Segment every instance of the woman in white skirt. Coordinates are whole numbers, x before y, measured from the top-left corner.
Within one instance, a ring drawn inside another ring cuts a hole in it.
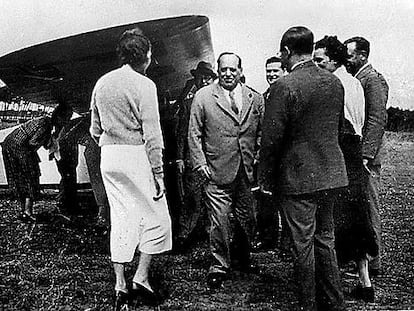
[[[151,43],[139,29],[126,30],[119,40],[117,50],[122,66],[106,74],[98,80],[93,91],[91,101],[92,120],[90,132],[101,148],[101,171],[110,206],[111,231],[110,236],[110,250],[116,279],[115,288],[116,297],[114,310],[120,310],[128,305],[128,297],[139,296],[154,304],[158,303],[157,296],[148,281],[148,275],[152,256],[170,250],[172,245],[171,222],[164,193],[162,151],[164,147],[159,118],[156,85],[144,75],[151,61]],[[140,253],[139,263],[131,287],[127,286],[124,273],[124,264],[132,261],[137,247]]]

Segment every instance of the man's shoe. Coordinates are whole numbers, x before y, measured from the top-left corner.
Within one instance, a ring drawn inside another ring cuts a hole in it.
[[[253,274],[260,274],[261,272],[261,270],[259,266],[252,264],[251,264],[247,266],[237,267],[233,269],[244,273]]]
[[[272,243],[264,241],[258,241],[252,245],[252,252],[258,253],[259,252],[265,252],[274,250],[277,247]]]
[[[27,223],[36,223],[37,220],[35,216],[31,214],[27,214],[26,212],[22,212],[19,216],[19,220],[22,222]]]
[[[369,276],[373,277],[377,277],[381,275],[382,273],[381,269],[379,268],[369,268]]]
[[[360,284],[352,290],[351,293],[350,293],[353,298],[365,301],[365,302],[369,302],[373,303],[375,300],[375,296],[374,289],[371,285],[371,287],[362,287]]]
[[[216,273],[209,273],[207,277],[207,284],[210,289],[217,289],[221,288],[224,280],[225,280],[226,276],[226,274],[224,273],[220,273],[214,272]]]

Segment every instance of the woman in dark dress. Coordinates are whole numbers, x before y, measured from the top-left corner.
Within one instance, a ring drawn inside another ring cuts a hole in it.
[[[33,214],[33,203],[38,197],[40,193],[40,185],[39,178],[41,174],[39,165],[40,159],[36,151],[43,145],[46,149],[50,143],[51,133],[51,118],[47,116],[43,116],[29,121],[23,124],[7,135],[2,144],[2,152],[8,184],[18,198],[20,202],[22,212],[20,216],[21,220],[27,222],[34,222],[36,219]]]
[[[369,173],[363,164],[362,147],[363,129],[365,121],[365,100],[363,88],[358,80],[346,72],[345,65],[348,57],[346,47],[334,36],[327,36],[315,43],[314,61],[318,66],[331,72],[339,78],[344,88],[344,111],[340,126],[339,137],[339,142],[345,161],[349,184],[340,196],[334,207],[335,235],[335,246],[339,264],[344,264],[350,261],[355,261],[358,267],[359,284],[351,294],[356,298],[369,302],[374,302],[374,290],[369,275],[368,267],[369,257],[375,257],[378,253],[378,246],[375,240],[375,235],[371,221],[367,190]]]

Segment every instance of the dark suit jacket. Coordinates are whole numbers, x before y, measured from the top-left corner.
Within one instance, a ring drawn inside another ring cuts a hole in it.
[[[356,77],[363,85],[366,107],[364,128],[363,126],[362,151],[363,157],[372,160],[372,164],[377,165],[381,164],[382,145],[383,137],[387,120],[387,115],[386,106],[388,98],[388,93],[389,87],[383,76],[379,73],[370,65],[369,65],[356,75]]]
[[[202,88],[195,94],[191,109],[188,139],[190,151],[190,157],[193,168],[196,169],[203,165],[208,165],[212,172],[212,181],[221,185],[231,183],[235,178],[242,162],[250,182],[253,182],[253,163],[258,151],[261,133],[261,122],[264,104],[262,95],[242,84],[242,94],[243,102],[240,120],[233,111],[221,88],[217,83],[213,84]]]
[[[178,100],[179,111],[178,112],[178,122],[176,136],[176,144],[177,142],[176,151],[177,152],[176,159],[179,160],[184,160],[186,163],[189,159],[188,136],[189,121],[192,102],[195,94],[198,89],[195,84],[195,80],[193,79],[188,81],[187,81],[186,85],[183,90]]]
[[[340,116],[344,108],[344,90],[340,80],[328,71],[318,68],[311,60],[297,66],[289,75],[279,78],[271,87],[269,100],[266,104],[263,125],[263,132],[259,166],[259,184],[268,190],[274,190],[275,186],[284,194],[304,194],[346,186],[348,182],[343,155],[338,144],[338,130]]]

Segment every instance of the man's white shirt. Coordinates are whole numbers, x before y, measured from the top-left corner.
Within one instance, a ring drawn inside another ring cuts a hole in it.
[[[240,83],[238,83],[236,87],[233,89],[235,102],[237,107],[240,113],[242,110],[242,89]],[[231,91],[227,90],[220,86],[221,87],[226,98],[229,103],[231,103],[229,92]]]

